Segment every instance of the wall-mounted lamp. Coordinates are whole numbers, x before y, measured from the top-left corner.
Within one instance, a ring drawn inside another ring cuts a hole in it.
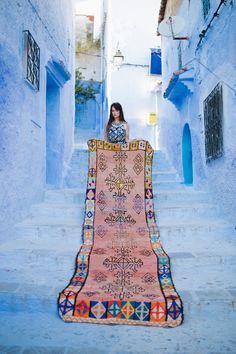
[[[115,67],[119,70],[121,66],[126,66],[143,67],[149,67],[149,65],[143,64],[130,63],[124,62],[124,56],[118,47],[119,47],[119,41],[117,45],[116,53],[113,57],[113,61],[112,61]]]

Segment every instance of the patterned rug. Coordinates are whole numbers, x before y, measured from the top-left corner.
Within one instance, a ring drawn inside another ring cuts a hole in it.
[[[175,327],[181,324],[183,320],[183,307],[181,299],[176,291],[171,277],[170,262],[169,258],[161,246],[159,229],[155,221],[152,186],[152,167],[153,149],[147,141],[139,140],[121,145],[108,143],[102,140],[89,140],[89,165],[87,185],[85,214],[82,234],[83,242],[77,255],[75,272],[67,287],[59,295],[58,302],[59,314],[64,321],[71,322],[85,322],[105,324],[121,324]]]

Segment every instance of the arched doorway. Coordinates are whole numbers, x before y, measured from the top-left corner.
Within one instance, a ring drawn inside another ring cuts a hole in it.
[[[182,145],[182,159],[183,169],[184,183],[187,184],[192,184],[193,182],[193,174],[192,155],[192,148],[191,135],[189,125],[190,124],[186,123],[183,130]]]

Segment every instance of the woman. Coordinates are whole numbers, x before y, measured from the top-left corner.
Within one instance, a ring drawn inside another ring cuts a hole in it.
[[[111,104],[110,111],[110,115],[108,123],[105,128],[104,135],[104,140],[109,142],[112,143],[118,143],[122,144],[129,141],[129,127],[127,122],[125,121],[122,107],[120,103],[116,102]]]

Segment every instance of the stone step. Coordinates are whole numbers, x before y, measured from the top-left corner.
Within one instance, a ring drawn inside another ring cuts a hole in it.
[[[157,224],[160,228],[163,237],[174,234],[178,237],[198,237],[203,234],[207,235],[213,233],[218,234],[219,232],[223,236],[232,234],[234,228],[226,222],[219,219],[210,218],[202,220],[201,218],[190,219],[185,223],[180,219],[172,220],[159,220]],[[21,222],[16,225],[16,229],[23,229],[23,233],[27,231],[24,228],[29,230],[29,232],[34,229],[36,234],[41,232],[46,226],[46,230],[50,230],[50,226],[53,233],[57,232],[62,235],[64,234],[68,235],[69,232],[76,232],[81,229],[84,219],[83,217],[79,218],[65,218],[59,217],[61,218],[50,217],[46,216],[46,217],[29,218]]]
[[[73,156],[77,156],[86,155],[88,154],[88,150],[87,148],[85,149],[78,148],[74,147],[73,152]],[[157,158],[158,157],[166,159],[167,157],[166,158],[166,153],[162,150],[157,149],[159,150],[154,150],[154,158]]]
[[[198,191],[189,186],[182,190],[170,190],[162,191],[158,190],[157,192],[155,188],[153,188],[154,196],[154,201],[157,200],[157,203],[161,202],[161,205],[173,205],[178,206],[185,205],[192,206],[195,202],[199,203],[201,202],[206,203],[211,201],[210,196],[209,194],[203,191]]]
[[[196,273],[196,262],[184,261],[190,258],[197,258],[198,256],[186,252],[174,257],[174,253],[169,253],[171,260],[171,265],[172,277],[177,290],[181,293],[182,289],[188,289],[194,291],[218,292],[221,297],[219,289],[223,290],[232,291],[234,288],[236,296],[235,281],[236,262],[229,257],[222,257],[220,260],[221,254],[215,257],[207,255],[201,256],[197,267],[198,271]],[[47,286],[51,284],[55,287],[65,287],[73,275],[75,268],[76,251],[66,259],[60,258],[61,263],[57,262],[56,267],[53,261],[49,263],[46,270],[40,261],[32,264],[26,261],[18,267],[9,260],[9,264],[1,265],[0,270],[0,292],[2,283],[9,291],[14,289],[10,284],[27,284],[29,289],[32,286]]]
[[[72,157],[84,157],[88,156],[88,149],[80,149],[74,148],[72,155]],[[153,160],[161,159],[164,160],[168,160],[168,158],[166,154],[163,150],[154,150]]]
[[[192,237],[196,237],[198,236],[194,236],[200,231],[204,231],[206,235],[209,233],[213,232],[217,234],[222,231],[227,233],[229,234],[233,232],[233,228],[232,225],[230,225],[225,221],[219,219],[199,220],[195,219],[195,220],[191,219],[186,223],[182,223],[184,222],[180,219],[181,220],[173,220],[175,221],[170,220],[166,220],[162,222],[158,222],[158,225],[161,231],[164,233],[167,231],[169,233],[175,233],[177,237],[184,236],[186,231],[190,231],[192,233]]]
[[[20,223],[21,226],[34,225],[59,225],[57,224],[66,225],[81,225],[84,221],[84,213],[82,209],[77,209],[73,213],[67,210],[63,214],[54,212],[53,214],[47,214],[45,210],[41,210],[40,214],[32,214],[26,219]],[[214,215],[205,215],[200,209],[194,212],[195,209],[191,209],[188,214],[180,216],[169,211],[170,216],[166,215],[155,213],[156,217],[157,223],[160,226],[167,223],[171,228],[174,224],[179,225],[180,222],[182,226],[185,222],[185,228],[187,223],[189,224],[202,223],[208,224],[212,223],[214,224],[217,220]],[[190,215],[193,213],[195,215]]]
[[[13,244],[10,250],[8,244],[1,248],[0,257],[1,270],[6,264],[9,270],[17,268],[17,269],[21,269],[28,274],[36,269],[41,267],[43,272],[44,266],[44,263],[48,269],[53,269],[57,271],[61,265],[67,269],[68,264],[75,264],[75,257],[80,248],[80,244],[78,241],[77,246],[68,243],[62,251],[61,246],[56,243],[54,249],[46,249],[42,243],[41,248],[34,248],[30,249],[27,245],[24,249],[24,245]],[[214,268],[218,264],[224,264],[225,270],[230,271],[236,265],[236,249],[221,254],[219,249],[218,253],[209,255],[203,252],[199,253],[194,253],[179,251],[181,252],[172,252],[167,248],[165,246],[165,250],[171,259],[171,264],[174,264],[175,270],[179,266],[181,274],[184,272],[183,267],[192,268],[192,270],[200,268],[208,270]],[[33,268],[29,271],[28,267]],[[230,270],[227,270],[229,266]]]
[[[163,151],[159,150],[155,150],[154,152],[153,159],[153,163],[162,162],[167,162],[169,165],[169,160],[165,153]],[[81,150],[75,149],[72,154],[72,159],[77,160],[77,159],[81,159],[81,161],[85,161],[88,157],[89,155],[88,150]]]
[[[186,186],[178,181],[166,180],[164,181],[153,181],[153,188],[158,194],[158,191],[165,190],[171,190],[182,189],[186,189]]]
[[[187,187],[180,181],[171,179],[169,180],[163,178],[163,179],[154,178],[153,181],[153,188],[156,188],[156,190],[169,189],[167,190],[180,189],[186,189]],[[69,176],[65,178],[65,182],[68,186],[68,188],[80,188],[87,184],[87,176],[83,179],[79,173],[78,171],[78,178],[76,174]]]
[[[73,188],[82,187],[87,183],[82,181],[78,182],[78,179],[74,177],[69,177],[64,179],[63,187],[68,188]]]
[[[160,171],[154,172],[152,174],[152,180],[155,181],[167,181],[165,180],[174,181],[178,181],[179,179],[177,173],[173,170],[166,170],[168,171],[162,170],[164,171]]]
[[[82,200],[84,200],[86,191],[86,186],[84,186],[83,190],[78,188],[70,189],[69,188],[57,190],[46,191],[45,194],[44,199],[45,197],[45,202],[60,203],[64,204],[65,203],[80,203],[82,198]]]
[[[79,173],[77,174],[83,173],[81,174],[86,175],[88,171],[88,162],[83,162],[78,159],[79,160],[74,162],[72,161],[71,160],[69,173]]]
[[[13,237],[27,237],[29,240],[37,238],[41,239],[41,238],[50,240],[51,238],[57,242],[61,242],[65,241],[67,243],[69,239],[70,241],[78,238],[81,239],[82,229],[82,224],[74,224],[76,225],[71,224],[67,225],[63,224],[58,224],[53,225],[49,224],[43,225],[38,225],[30,224],[23,226],[19,224],[15,228]]]
[[[178,190],[165,190],[156,192],[154,187],[154,202],[156,206],[156,201],[159,203],[169,205],[192,205],[196,202],[207,202],[210,198],[206,192],[202,191],[197,191],[192,188],[193,187],[189,187],[184,189]],[[84,184],[83,188],[70,188],[51,190],[46,191],[45,196],[45,202],[50,203],[48,202],[57,203],[79,203],[85,199],[86,186]]]
[[[85,179],[83,178],[87,177],[88,170],[88,166],[87,164],[83,166],[81,162],[80,164],[78,161],[78,166],[70,166],[70,169],[68,171],[68,177],[72,175],[76,175],[80,177],[81,179]]]
[[[203,251],[213,256],[219,254],[221,249],[224,254],[228,255],[232,254],[232,250],[236,250],[236,231],[227,227],[220,229],[219,225],[214,225],[211,232],[204,230],[201,233],[194,230],[188,232],[176,229],[170,231],[160,227],[161,241],[164,248],[168,254],[175,253],[176,251],[183,252],[187,254],[192,253],[197,253],[202,254]],[[72,253],[78,250],[82,241],[82,230],[81,226],[72,228],[63,226],[60,227],[46,226],[37,227],[31,226],[32,227],[18,228],[18,233],[15,234],[13,240],[9,241],[6,240],[1,246],[2,252],[11,250],[12,249],[35,251],[40,253],[40,250],[50,250],[55,251],[59,245],[60,249],[68,250]]]
[[[155,209],[156,221],[162,223],[166,221],[169,222],[170,218],[172,221],[181,219],[182,221],[187,223],[191,220],[202,220],[216,218],[217,215],[220,215],[220,210],[216,207],[211,204],[198,203],[190,206],[165,206],[161,205],[160,207],[156,208]]]
[[[179,181],[177,173],[173,170],[169,169],[171,170],[168,170],[156,171],[152,173],[152,177],[153,181],[163,181],[163,182],[167,180],[172,181]],[[78,169],[74,169],[70,171],[70,177],[78,177],[79,180],[83,180],[84,183],[84,177],[87,177],[87,169],[85,170],[81,170],[79,167]]]
[[[171,228],[160,226],[160,230],[161,242],[164,248],[167,252],[176,252],[176,250],[180,250],[183,252],[207,252],[211,255],[218,254],[220,249],[223,252],[229,253],[236,249],[236,230],[231,226],[217,224],[215,225],[209,225],[201,228],[201,225],[197,229],[196,225],[190,225],[188,231],[182,227],[178,227],[178,226]]]
[[[236,230],[231,226],[219,222],[215,224],[202,225],[202,223],[198,225],[182,226],[169,227],[169,225],[160,226],[161,241],[164,248],[169,252],[174,252],[179,249],[183,252],[202,252],[203,250],[209,252],[209,254],[218,252],[223,246],[225,251],[230,253],[232,249],[236,249]],[[65,225],[43,225],[39,226],[35,225],[28,225],[24,227],[19,227],[15,228],[14,235],[11,236],[11,241],[6,240],[2,247],[8,247],[5,245],[10,242],[19,242],[26,247],[38,249],[37,248],[55,249],[55,244],[59,244],[63,250],[67,248],[69,243],[72,249],[76,249],[82,238],[82,224],[77,226]],[[43,247],[39,245],[43,243]],[[10,249],[11,245],[7,248]]]
[[[66,220],[77,221],[82,223],[83,221],[85,209],[85,202],[84,200],[77,204],[73,203],[64,205],[63,204],[43,203],[33,205],[28,218],[32,220],[35,219],[42,223],[41,218],[46,218],[46,220],[51,220],[51,218]],[[156,220],[158,223],[161,222],[167,221],[171,218],[172,222],[180,219],[187,222],[191,219],[208,219],[215,218],[218,210],[217,208],[213,208],[211,204],[198,203],[190,207],[188,206],[165,206],[165,205],[155,209]]]
[[[88,161],[81,161],[81,159],[79,158],[72,158],[71,162],[70,163],[70,168],[69,172],[80,173],[81,171],[84,175],[87,172],[88,168]],[[172,171],[173,169],[170,164],[166,161],[157,161],[153,163],[152,172],[154,173],[168,171]]]
[[[82,220],[82,219],[84,215],[85,204],[85,200],[77,204],[73,203],[64,205],[63,204],[59,204],[45,203],[45,202],[38,204],[34,204],[31,208],[29,216],[29,218],[46,217],[60,218],[61,217],[63,219],[68,217],[70,219],[71,216],[72,220],[78,220],[76,219]]]
[[[70,188],[82,187],[87,181],[87,171],[86,174],[80,172],[82,171],[74,171],[73,169],[73,171],[69,173],[69,175],[65,178],[64,182],[64,186]],[[167,172],[163,170],[163,174],[162,172],[154,173],[153,176],[153,182],[154,184],[159,182],[161,183],[162,182],[161,186],[165,186],[163,185],[167,183],[166,182],[181,182],[178,177],[176,173],[168,172]],[[168,184],[167,186],[169,186],[169,183]]]
[[[179,206],[164,204],[158,201],[158,199],[154,198],[154,208],[157,222],[161,224],[165,222],[171,220],[171,222],[181,220],[183,224],[185,222],[187,224],[195,221],[202,220],[204,221],[214,219],[219,215],[220,217],[220,212],[218,208],[208,203],[195,203],[191,205],[185,205]],[[69,203],[65,204],[61,203],[42,203],[33,205],[29,214],[28,219],[35,223],[43,224],[46,222],[50,223],[52,218],[53,224],[58,222],[58,219],[64,220],[65,224],[79,222],[77,223],[82,223],[84,219],[85,199],[80,198],[79,203]],[[25,222],[28,222],[26,218]]]

